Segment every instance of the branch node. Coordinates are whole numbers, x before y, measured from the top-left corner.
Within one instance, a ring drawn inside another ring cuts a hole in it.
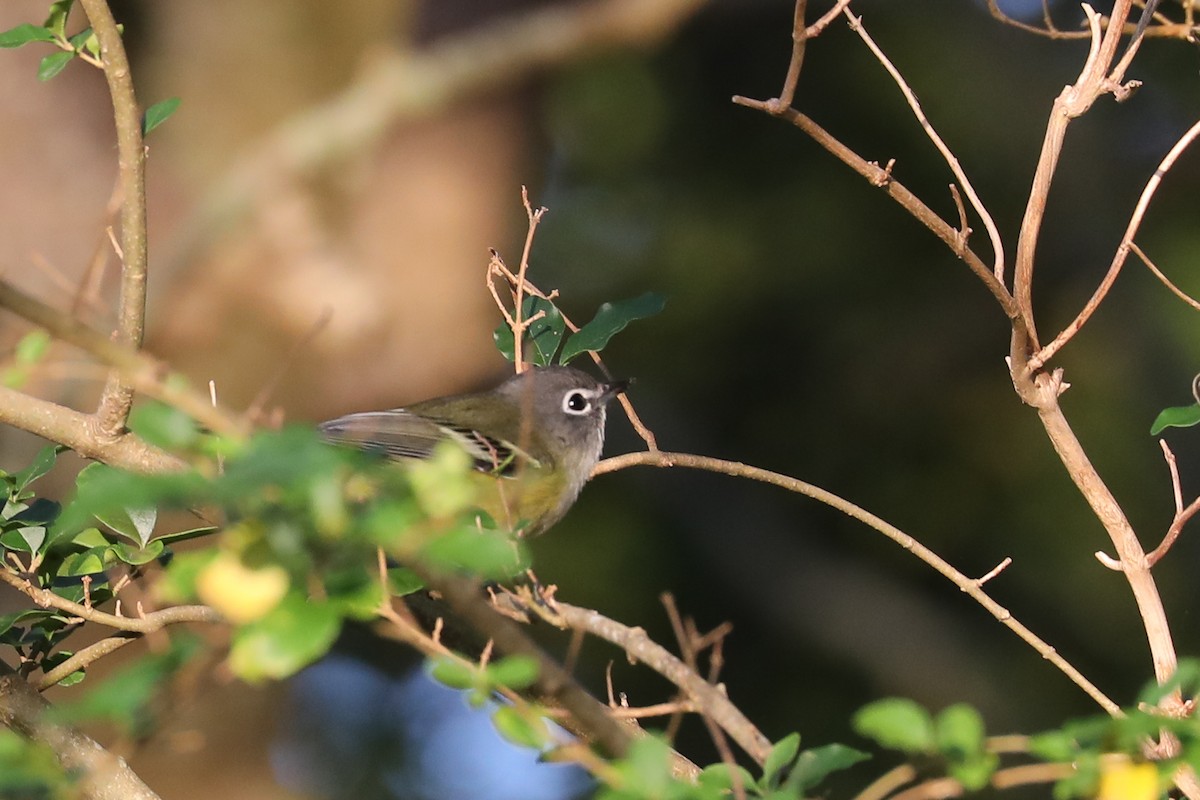
[[[878,162],[870,162],[870,166],[874,167],[874,173],[869,179],[872,185],[878,188],[882,188],[888,185],[892,179],[892,174],[896,159],[892,157],[884,167],[880,167]]]

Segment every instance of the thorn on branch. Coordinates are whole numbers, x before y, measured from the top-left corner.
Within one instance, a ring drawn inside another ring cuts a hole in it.
[[[1097,551],[1093,554],[1101,564],[1111,570],[1119,572],[1124,572],[1124,567],[1120,562],[1102,551]]]

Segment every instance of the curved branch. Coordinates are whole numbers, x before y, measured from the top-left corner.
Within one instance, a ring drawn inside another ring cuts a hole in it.
[[[1119,707],[1058,653],[1055,649],[1014,618],[1011,613],[983,591],[980,580],[969,578],[915,539],[889,523],[853,503],[821,488],[790,476],[741,463],[691,454],[658,451],[631,453],[606,459],[599,463],[593,472],[593,476],[633,466],[682,467],[702,470],[759,481],[810,497],[868,525],[912,553],[956,585],[1082,689],[1110,715],[1119,716],[1123,713]]]
[[[1102,35],[1099,16],[1086,5],[1091,35],[1091,47],[1088,58],[1075,83],[1064,88],[1053,104],[1019,233],[1014,264],[1013,291],[1025,329],[1024,336],[1014,336],[1011,357],[1015,366],[1023,370],[1028,356],[1039,348],[1032,302],[1032,285],[1035,262],[1035,251],[1046,209],[1048,197],[1064,142],[1067,128],[1072,120],[1085,113],[1100,96],[1117,88],[1110,77],[1109,72],[1125,22],[1130,14],[1132,0],[1118,0],[1114,5],[1112,21]]]
[[[105,638],[83,648],[47,672],[37,682],[35,687],[39,693],[57,684],[77,671],[85,668],[96,661],[128,644],[141,638],[141,634],[126,632],[120,635]]]
[[[4,582],[31,598],[35,603],[44,608],[53,608],[84,620],[100,624],[118,630],[143,634],[157,631],[168,625],[189,622],[218,623],[224,619],[211,607],[199,605],[173,606],[136,617],[128,617],[105,612],[68,600],[47,589],[38,588],[25,579],[6,568],[0,571],[0,582]]]
[[[1191,126],[1177,141],[1164,158],[1146,184],[1132,213],[1124,234],[1106,274],[1081,311],[1055,338],[1030,359],[1027,370],[1038,369],[1050,360],[1087,322],[1106,296],[1126,262],[1129,251],[1136,248],[1133,242],[1152,199],[1165,177],[1185,150],[1200,136],[1200,120]],[[1192,301],[1162,275],[1149,261],[1143,257],[1146,264],[1173,292],[1187,301]]]
[[[1021,327],[1020,313],[1012,295],[974,251],[965,245],[962,233],[949,224],[900,182],[892,178],[889,171],[863,158],[807,116],[790,108],[783,108],[776,100],[762,101],[735,95],[733,102],[786,120],[808,135],[821,146],[898,203],[915,218],[949,246],[956,256],[961,258],[992,294],[1014,326]]]
[[[968,199],[983,223],[988,235],[994,258],[992,271],[998,281],[1004,282],[1005,269],[1003,243],[993,218],[979,197],[958,159],[941,138],[925,114],[914,92],[894,65],[881,50],[863,26],[861,17],[855,17],[847,8],[843,13],[849,21],[851,29],[856,32],[889,74],[901,91],[922,128],[939,152],[964,190]],[[968,234],[965,222],[960,233],[964,238]]]
[[[123,263],[116,340],[131,350],[141,347],[144,332],[147,274],[147,240],[145,184],[145,153],[142,134],[142,114],[136,99],[130,68],[118,26],[105,0],[79,0],[99,41],[102,65],[113,104],[117,143],[121,191],[123,196],[121,212],[121,258]],[[133,387],[125,384],[120,373],[114,373],[108,380],[96,413],[99,429],[102,434],[115,437],[124,431],[133,399]]]

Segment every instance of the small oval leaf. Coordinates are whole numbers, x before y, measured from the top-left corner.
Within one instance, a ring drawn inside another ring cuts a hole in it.
[[[601,305],[594,318],[568,339],[564,345],[560,358],[560,363],[565,364],[577,356],[585,352],[602,350],[607,344],[611,337],[622,330],[632,321],[656,315],[665,308],[666,298],[661,294],[650,292],[636,298]]]
[[[1190,427],[1200,423],[1200,404],[1194,404],[1190,406],[1165,408],[1161,411],[1152,425],[1150,433],[1153,437],[1168,427]]]
[[[154,104],[146,110],[143,116],[143,135],[149,134],[153,130],[164,122],[177,111],[181,103],[180,97],[172,97]]]
[[[32,42],[54,42],[53,32],[44,27],[26,23],[0,33],[0,48],[16,48]]]
[[[64,51],[51,54],[42,59],[39,65],[37,76],[40,81],[47,81],[53,78],[63,70],[75,56],[75,52],[68,52]]]

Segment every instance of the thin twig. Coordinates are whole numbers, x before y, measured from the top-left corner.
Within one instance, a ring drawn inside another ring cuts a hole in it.
[[[1052,108],[1018,237],[1014,266],[1013,291],[1024,327],[1024,331],[1015,331],[1010,354],[1014,368],[1024,374],[1026,361],[1039,347],[1032,301],[1032,287],[1035,263],[1035,252],[1046,210],[1048,196],[1057,168],[1067,129],[1071,121],[1086,112],[1101,95],[1116,88],[1107,74],[1119,42],[1122,27],[1130,12],[1130,0],[1116,0],[1113,11],[1113,23],[1102,35],[1098,16],[1089,6],[1084,5],[1091,34],[1091,44],[1088,57],[1075,83],[1065,87],[1055,100]]]
[[[1114,716],[1124,715],[1119,706],[1102,692],[1053,648],[1012,616],[1011,612],[992,599],[976,582],[955,568],[931,550],[893,525],[860,507],[824,489],[789,476],[741,463],[691,454],[660,452],[631,453],[606,459],[598,465],[594,474],[602,474],[633,466],[680,467],[702,470],[759,481],[810,497],[860,521],[886,536],[930,566],[957,586],[1071,680],[1108,713]]]
[[[1171,523],[1162,541],[1154,550],[1147,554],[1147,562],[1151,568],[1163,558],[1174,544],[1182,532],[1183,527],[1200,511],[1200,496],[1195,499],[1185,507],[1183,506],[1181,486],[1175,456],[1165,441],[1160,439],[1160,444],[1170,472],[1175,508],[1175,512]]]
[[[889,74],[901,91],[922,128],[941,154],[965,192],[970,203],[982,220],[989,237],[994,256],[992,273],[999,282],[1003,283],[1005,272],[1003,243],[994,220],[979,197],[957,158],[945,143],[925,114],[914,92],[894,65],[881,50],[863,26],[861,17],[855,17],[848,9],[843,12],[852,30],[856,32]],[[967,228],[964,224],[962,231],[965,238]]]
[[[700,716],[705,726],[722,762],[727,768],[731,777],[731,786],[734,798],[738,800],[746,800],[745,788],[735,758],[724,733],[713,717],[706,712],[704,706],[700,703]],[[692,674],[699,674],[693,638],[686,629],[673,597],[668,591],[660,594],[660,599],[666,611],[685,665]],[[706,683],[713,685],[712,677]]]
[[[817,143],[899,204],[947,245],[955,255],[963,260],[971,271],[979,278],[998,303],[1006,316],[1020,328],[1020,312],[1011,294],[973,250],[964,246],[958,229],[943,219],[926,204],[875,162],[867,161],[807,116],[792,109],[775,110],[770,103],[741,96],[734,96],[732,100],[736,104],[776,116],[791,123],[813,139]]]
[[[527,188],[523,185],[521,191],[523,205],[527,213],[528,223],[527,233],[518,269],[516,282],[513,289],[514,295],[513,325],[515,370],[519,373],[526,369],[522,356],[522,348],[525,331],[538,315],[526,320],[522,320],[524,295],[526,290],[526,279],[533,242],[538,225],[547,210],[545,206],[533,209],[529,200]]]
[[[1103,279],[1078,315],[1048,344],[1029,360],[1029,370],[1039,369],[1070,341],[1089,319],[1104,299],[1124,265],[1129,251],[1134,248],[1133,240],[1143,221],[1149,205],[1164,177],[1172,168],[1183,153],[1200,135],[1200,121],[1196,121],[1176,142],[1147,182],[1141,194],[1108,270]],[[1157,270],[1150,267],[1169,287],[1174,288]]]
[[[677,657],[649,638],[644,629],[630,627],[604,616],[597,611],[579,607],[557,600],[552,614],[570,628],[583,630],[623,649],[628,656],[658,673],[683,690],[696,706],[712,719],[757,763],[762,764],[771,749],[771,743],[733,703],[722,689],[709,683]]]
[[[1164,274],[1135,242],[1129,241],[1129,248],[1158,279],[1175,295],[1196,310],[1200,310],[1200,302],[1195,299],[1180,289],[1171,281]]]
[[[793,48],[783,86],[778,97],[778,102],[781,107],[787,108],[793,105],[794,99],[808,38],[808,30],[805,23],[807,0],[796,0],[794,11],[793,30],[792,34],[793,42]]]

